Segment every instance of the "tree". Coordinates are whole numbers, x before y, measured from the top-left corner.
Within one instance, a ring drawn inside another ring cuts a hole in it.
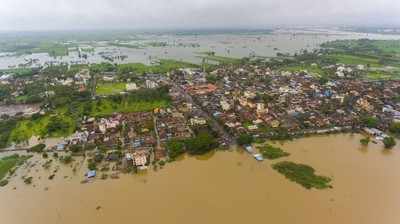
[[[51,117],[49,122],[46,127],[47,129],[48,134],[51,136],[56,133],[65,133],[70,128],[70,124],[66,121],[57,116],[52,116],[54,117]]]
[[[166,147],[168,151],[169,156],[171,159],[175,159],[176,158],[185,152],[185,148],[184,150],[185,145],[183,141],[175,140],[169,140],[167,143]]]
[[[190,154],[197,155],[203,154],[209,151],[217,146],[217,142],[215,138],[210,134],[206,132],[200,132],[197,136],[186,140],[185,143],[186,149]]]
[[[394,147],[396,145],[396,141],[395,140],[393,137],[389,136],[390,137],[385,137],[383,141],[385,148],[389,149]]]
[[[244,145],[251,144],[254,140],[253,136],[248,134],[241,134],[237,139],[237,143],[240,145]]]
[[[379,119],[375,117],[369,116],[365,116],[361,118],[361,121],[363,125],[369,128],[375,128],[377,127],[379,123]]]
[[[389,130],[389,131],[393,133],[394,134],[395,134],[399,135],[400,133],[400,122],[394,122],[390,125]]]

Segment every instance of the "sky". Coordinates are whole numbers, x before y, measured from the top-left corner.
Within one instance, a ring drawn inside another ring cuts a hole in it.
[[[60,30],[83,29],[194,29],[217,28],[266,28],[276,26],[327,25],[364,26],[400,26],[400,0],[0,0],[0,30]]]

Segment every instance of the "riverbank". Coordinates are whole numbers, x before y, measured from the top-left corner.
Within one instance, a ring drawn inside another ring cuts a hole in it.
[[[340,134],[336,135],[309,137],[282,143],[274,143],[291,155],[272,161],[257,162],[240,148],[229,151],[219,151],[200,157],[187,157],[168,164],[163,168],[156,171],[150,169],[143,173],[120,175],[119,179],[102,180],[98,178],[91,183],[81,184],[86,167],[79,159],[68,165],[54,163],[50,169],[41,169],[39,164],[32,168],[17,170],[16,175],[6,187],[0,189],[2,220],[8,223],[94,223],[128,222],[132,220],[149,223],[222,223],[263,222],[267,219],[276,223],[336,223],[360,223],[364,224],[387,223],[396,223],[400,221],[399,217],[393,215],[400,207],[398,190],[400,186],[400,155],[399,146],[391,150],[385,150],[381,144],[360,145],[359,141],[363,136],[356,134]],[[324,174],[332,179],[333,189],[317,190],[308,190],[289,180],[271,168],[271,165],[280,161],[290,161],[310,165],[315,169],[317,174]],[[26,185],[20,177],[33,176],[32,185]],[[48,176],[52,175],[56,169],[55,177],[49,181]],[[72,166],[77,167],[74,173]],[[267,214],[262,216],[253,214]]]

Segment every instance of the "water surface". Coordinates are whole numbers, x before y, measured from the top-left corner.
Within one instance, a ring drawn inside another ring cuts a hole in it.
[[[163,169],[138,175],[121,175],[120,179],[96,180],[92,183],[86,184],[80,183],[86,165],[75,162],[78,170],[74,175],[71,167],[61,165],[53,181],[46,178],[54,171],[55,166],[45,171],[38,167],[31,168],[28,175],[34,176],[33,186],[26,186],[21,179],[29,170],[19,170],[9,185],[0,189],[0,208],[2,222],[16,224],[94,223],[98,224],[115,223],[224,223],[273,223],[324,224],[351,223],[370,224],[383,223],[387,224],[400,223],[400,216],[397,212],[400,208],[400,147],[390,151],[383,149],[382,145],[359,146],[360,135],[335,135],[306,138],[284,144],[282,148],[291,153],[289,157],[283,159],[310,165],[316,169],[317,173],[332,177],[333,189],[321,190],[307,190],[295,183],[291,182],[271,168],[272,161],[257,162],[248,155],[240,151],[217,152],[201,158],[189,157],[174,163],[169,164]]]

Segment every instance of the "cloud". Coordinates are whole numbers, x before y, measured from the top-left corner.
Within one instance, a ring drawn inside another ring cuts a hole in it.
[[[0,0],[0,30],[81,29],[108,29],[112,28],[149,29],[155,28],[159,29],[166,28],[215,28],[226,27],[233,28],[238,27],[261,28],[276,25],[387,25],[400,26],[400,1],[395,0],[267,0],[139,0]]]

